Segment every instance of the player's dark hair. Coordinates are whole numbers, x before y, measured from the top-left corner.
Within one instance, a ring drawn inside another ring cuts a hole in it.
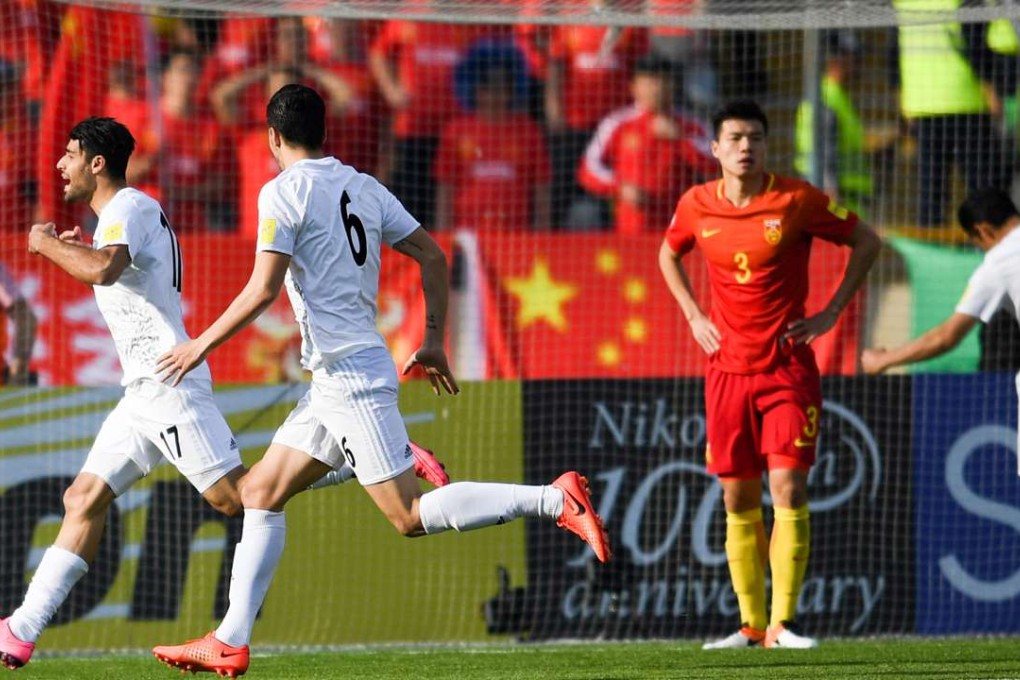
[[[767,117],[763,110],[756,102],[749,100],[738,100],[729,102],[717,109],[713,116],[712,122],[716,140],[718,139],[724,122],[728,120],[757,121],[761,123],[764,134],[768,134],[768,122]]]
[[[976,224],[985,223],[997,230],[1004,226],[1011,218],[1020,217],[1020,213],[1007,192],[997,188],[984,188],[969,194],[958,210],[958,219],[963,230],[970,236],[974,237],[978,235]]]
[[[267,125],[278,131],[284,140],[292,145],[310,150],[321,149],[325,139],[325,103],[321,96],[312,88],[296,83],[283,86],[272,96],[267,106]]]
[[[126,180],[126,171],[129,159],[135,147],[135,139],[125,125],[109,117],[91,117],[78,122],[69,133],[69,139],[77,141],[87,160],[102,156],[106,162],[106,168],[111,179],[122,181]]]

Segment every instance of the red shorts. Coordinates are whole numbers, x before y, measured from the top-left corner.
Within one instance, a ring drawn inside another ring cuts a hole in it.
[[[758,477],[767,469],[809,469],[814,462],[822,407],[819,372],[812,357],[790,357],[789,362],[764,373],[745,375],[722,372],[709,366],[705,384],[707,440],[706,459],[708,472],[722,477],[752,479]]]

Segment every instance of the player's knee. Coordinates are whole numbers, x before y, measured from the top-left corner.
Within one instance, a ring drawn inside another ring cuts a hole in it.
[[[262,484],[255,480],[243,480],[239,488],[239,493],[241,502],[244,508],[272,509],[278,506],[282,500],[278,495],[277,491],[274,486]]]
[[[785,480],[784,482],[772,485],[770,491],[772,496],[773,504],[780,507],[793,508],[798,508],[807,504],[808,500],[806,484],[800,483],[794,480]]]
[[[420,520],[416,513],[402,513],[398,515],[390,515],[388,519],[397,531],[404,537],[412,538],[424,535],[426,534]]]
[[[236,517],[242,515],[244,508],[241,498],[239,494],[235,494],[215,499],[210,499],[209,502],[213,509],[225,516],[230,517]]]
[[[63,497],[63,504],[65,512],[65,517],[78,518],[85,518],[106,512],[109,504],[106,500],[101,488],[93,484],[88,484],[76,479],[65,491]]]

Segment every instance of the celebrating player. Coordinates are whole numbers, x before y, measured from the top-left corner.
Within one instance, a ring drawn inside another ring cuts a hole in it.
[[[962,228],[973,243],[986,253],[981,265],[974,271],[954,312],[940,324],[901,346],[890,350],[882,348],[867,349],[862,353],[861,362],[865,373],[877,374],[895,366],[913,363],[941,355],[955,348],[978,322],[988,323],[1000,309],[1008,309],[1020,319],[1020,228],[1020,212],[1006,192],[996,188],[988,188],[971,193],[958,210],[958,219]],[[1020,374],[1017,375],[1017,389],[1020,396]],[[1020,455],[1020,439],[1017,450]]]
[[[726,513],[726,554],[742,620],[739,631],[704,647],[710,649],[756,646],[802,648],[815,647],[816,641],[799,633],[795,624],[796,604],[806,569],[810,540],[806,476],[814,461],[821,413],[820,378],[810,342],[830,329],[863,281],[880,248],[881,240],[857,216],[832,202],[823,192],[802,181],[778,176],[765,170],[767,117],[755,102],[732,102],[714,115],[712,153],[720,162],[723,178],[693,187],[681,197],[659,252],[659,266],[699,345],[709,356],[705,385],[707,428],[706,458],[708,470],[720,478]],[[823,311],[805,318],[810,248],[813,236],[849,246],[853,250],[842,280]],[[680,257],[698,246],[708,265],[712,304],[707,316],[695,299]],[[769,550],[762,515],[762,473],[767,471],[775,518]],[[766,630],[765,563],[771,566],[772,588],[771,620]]]
[[[585,478],[568,471],[547,486],[458,482],[422,495],[406,453],[407,435],[397,405],[397,370],[376,327],[376,306],[382,242],[419,262],[426,305],[425,341],[403,368],[405,374],[417,366],[425,370],[435,393],[459,391],[443,350],[448,292],[446,255],[391,193],[374,178],[323,154],[326,106],[317,91],[291,83],[277,91],[266,106],[270,148],[283,172],[264,186],[259,198],[259,237],[251,280],[219,318],[195,340],[180,344],[161,358],[158,367],[175,385],[203,362],[206,355],[256,318],[273,301],[284,284],[298,316],[303,338],[302,363],[313,373],[311,387],[278,430],[266,454],[249,472],[240,496],[244,505],[244,532],[233,564],[229,610],[217,630],[182,645],[156,647],[153,654],[173,667],[238,676],[248,670],[251,631],[282,552],[286,530],[283,508],[290,498],[346,458],[369,496],[400,533],[415,536],[501,524],[521,516],[547,518],[584,539],[603,563],[610,557],[608,538],[592,505]],[[325,453],[300,446],[323,427],[334,445]]]
[[[7,619],[0,620],[0,662],[12,670],[28,663],[42,630],[96,555],[110,504],[166,456],[215,509],[228,515],[238,514],[241,502],[234,482],[244,473],[237,445],[212,398],[210,372],[204,364],[175,389],[161,383],[154,368],[160,352],[186,338],[181,306],[182,255],[172,228],[156,201],[126,184],[125,172],[135,141],[126,127],[110,118],[89,118],[77,124],[69,133],[69,141],[57,167],[65,181],[64,198],[67,202],[88,201],[99,219],[92,247],[84,243],[79,226],[58,236],[53,223],[31,225],[29,251],[46,257],[79,281],[93,285],[97,304],[111,331],[123,370],[124,396],[104,422],[82,468],[64,496],[65,516],[53,545],[47,549],[19,608]]]
[[[45,553],[20,607],[0,623],[0,663],[13,670],[27,664],[43,629],[97,554],[110,504],[166,457],[215,509],[226,515],[240,515],[242,506],[236,482],[245,473],[235,439],[213,400],[209,368],[202,362],[173,388],[162,383],[156,370],[157,358],[176,343],[187,340],[181,306],[182,258],[177,239],[158,202],[126,184],[125,172],[135,142],[127,127],[110,118],[89,118],[75,125],[57,167],[65,181],[64,198],[68,202],[88,201],[99,219],[92,247],[84,242],[79,226],[57,236],[54,223],[32,225],[29,237],[29,251],[48,258],[78,280],[93,286],[98,306],[110,328],[123,370],[124,396],[104,422],[82,468],[64,496],[65,515],[55,542]],[[437,485],[449,480],[428,451],[415,446],[408,452],[419,472]],[[338,483],[352,477],[349,467],[331,476],[325,483]],[[319,441],[299,442],[310,451]]]

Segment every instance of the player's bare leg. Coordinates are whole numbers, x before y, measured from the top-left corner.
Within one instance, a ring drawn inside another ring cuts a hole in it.
[[[741,617],[741,627],[736,632],[724,638],[704,644],[703,649],[747,648],[759,645],[765,640],[767,619],[765,607],[765,570],[767,551],[761,505],[762,485],[759,477],[753,479],[721,478],[726,514],[726,552],[732,584],[738,600]]]
[[[0,664],[13,670],[28,663],[38,638],[72,588],[88,570],[88,563],[95,558],[106,523],[106,513],[116,497],[104,480],[95,475],[83,472],[79,474],[63,496],[65,515],[55,542],[45,553],[29,586],[22,604],[9,618],[0,620]]]
[[[241,540],[236,547],[232,569],[228,611],[218,628],[204,637],[173,646],[158,646],[153,649],[154,655],[169,666],[195,672],[210,672],[233,677],[245,674],[249,664],[249,643],[256,616],[264,601],[284,547],[286,527],[283,509],[290,498],[303,491],[330,470],[329,466],[295,449],[274,442],[262,458],[239,481],[240,496],[244,506],[244,523]]]
[[[212,508],[224,515],[230,517],[242,515],[243,507],[238,487],[240,481],[246,473],[244,466],[239,466],[229,472],[204,491],[202,495]]]
[[[611,555],[608,538],[601,520],[594,510],[586,480],[575,472],[566,473],[548,486],[536,486],[496,483],[456,482],[423,494],[410,469],[392,479],[365,487],[366,491],[391,523],[401,534],[411,537],[443,532],[450,529],[466,531],[507,522],[522,516],[547,518],[557,521],[558,526],[576,535],[589,544],[598,559],[604,563]]]
[[[784,648],[805,649],[817,646],[817,641],[802,634],[796,624],[796,606],[806,570],[810,549],[810,524],[807,500],[807,473],[804,469],[770,469],[769,482],[775,512],[770,555],[770,562],[772,578],[772,596],[771,619],[764,645],[769,648]]]

